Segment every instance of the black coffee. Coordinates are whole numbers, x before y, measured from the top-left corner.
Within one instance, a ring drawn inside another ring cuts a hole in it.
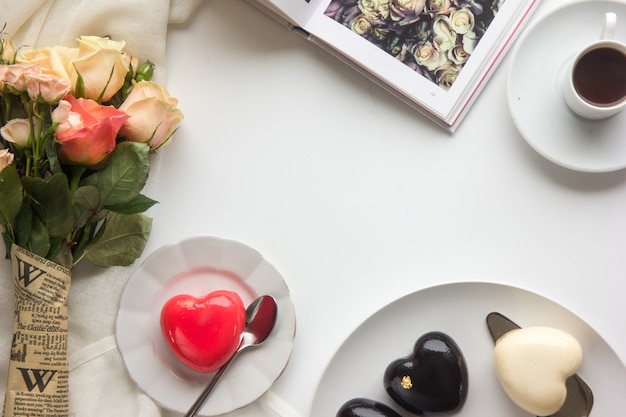
[[[626,55],[620,51],[609,47],[602,47],[590,51],[581,58],[576,65],[573,72],[573,81],[575,89],[582,98],[592,104],[600,106],[609,106],[617,103],[626,97]]]

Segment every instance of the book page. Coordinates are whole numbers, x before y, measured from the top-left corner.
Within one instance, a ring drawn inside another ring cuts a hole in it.
[[[323,9],[329,1],[327,0],[257,0],[258,2],[275,11],[287,18],[296,26],[301,27],[307,26],[307,23],[312,16],[319,13],[323,13]]]
[[[347,61],[359,63],[373,75],[436,116],[451,122],[459,115],[485,79],[485,75],[501,57],[504,49],[508,46],[517,28],[517,24],[537,1],[497,0],[322,0],[317,2],[315,12],[303,28],[329,46],[344,54]]]

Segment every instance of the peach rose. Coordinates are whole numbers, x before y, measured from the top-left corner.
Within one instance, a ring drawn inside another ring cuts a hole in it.
[[[18,56],[17,61],[23,63],[38,64],[42,69],[42,73],[49,74],[54,74],[69,81],[73,94],[77,94],[76,87],[78,81],[81,77],[85,91],[85,98],[106,102],[124,85],[125,79],[134,61],[133,57],[124,52],[125,42],[94,36],[83,36],[78,39],[79,46],[77,48],[58,46],[50,48],[39,48],[23,51]]]
[[[61,46],[55,46],[51,48],[49,47],[22,50],[17,57],[16,62],[21,63],[35,64],[39,65],[42,74],[52,74],[71,82],[68,70],[72,65],[73,60],[78,57],[78,48],[74,48]]]
[[[7,149],[3,149],[1,150],[0,151],[0,170],[1,172],[4,168],[13,163],[14,157],[14,155]]]
[[[149,81],[142,81],[134,84],[132,91],[119,108],[131,117],[123,125],[120,131],[120,135],[131,141],[145,143],[149,143],[151,149],[155,149],[163,145],[170,139],[184,115],[177,107],[178,100],[170,96],[167,90],[159,84]]]
[[[97,170],[105,159],[116,148],[116,138],[120,128],[129,116],[125,113],[112,106],[103,106],[92,100],[69,96],[62,100],[52,114],[52,121],[58,124],[54,135],[60,144],[59,153],[60,158],[67,163],[86,166]]]

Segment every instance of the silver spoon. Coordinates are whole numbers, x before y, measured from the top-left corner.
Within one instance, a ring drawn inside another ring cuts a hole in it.
[[[575,374],[568,378],[566,382],[567,396],[565,402],[560,410],[548,417],[588,417],[593,405],[594,400],[592,390],[583,380],[579,375]],[[501,336],[510,331],[521,327],[500,313],[494,312],[488,314],[486,321],[488,328],[494,342],[496,342]]]
[[[224,365],[220,367],[211,380],[191,407],[184,417],[194,417],[198,412],[205,402],[221,377],[239,353],[248,348],[260,345],[265,341],[271,332],[275,324],[277,316],[277,304],[273,297],[264,294],[253,301],[246,310],[246,325],[238,348]]]

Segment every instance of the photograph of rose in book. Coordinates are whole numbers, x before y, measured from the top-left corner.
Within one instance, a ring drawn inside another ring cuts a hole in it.
[[[503,4],[506,0],[333,0],[326,9],[325,15],[333,19],[369,41],[445,90],[450,88]]]

